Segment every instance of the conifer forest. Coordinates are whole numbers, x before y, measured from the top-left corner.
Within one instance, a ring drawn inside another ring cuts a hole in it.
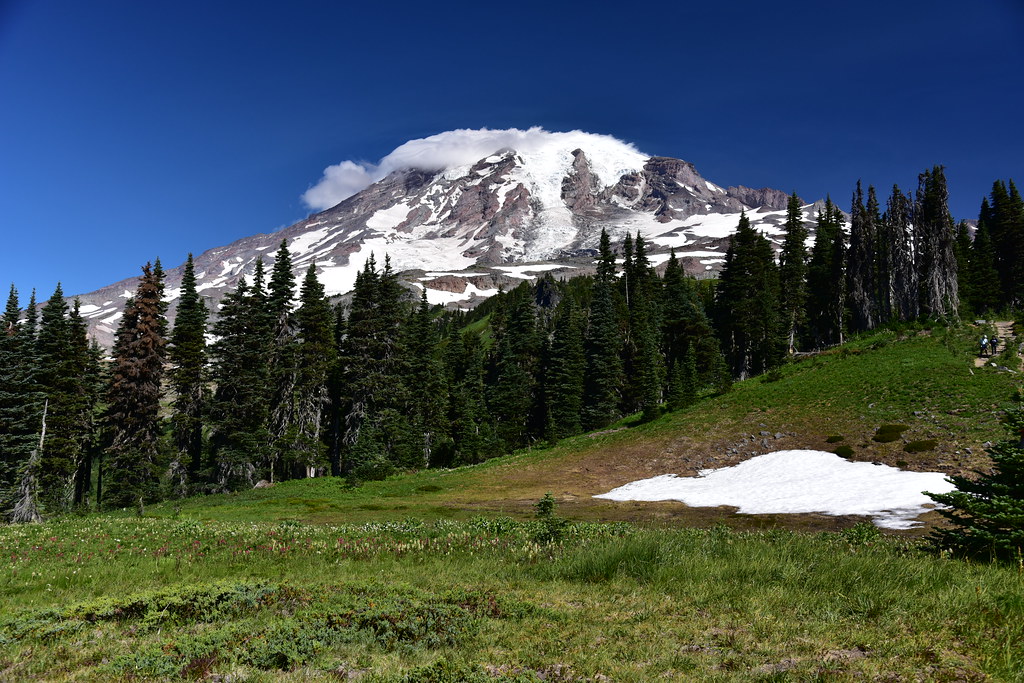
[[[1019,309],[1024,302],[1024,202],[1013,182],[995,181],[974,225],[952,221],[942,166],[923,172],[913,195],[894,186],[886,198],[858,183],[847,214],[829,199],[818,213],[812,243],[793,194],[780,251],[741,217],[717,281],[687,277],[673,253],[661,273],[651,266],[646,241],[637,233],[615,250],[603,232],[594,275],[557,281],[548,276],[494,296],[471,311],[443,310],[403,287],[384,253],[369,259],[344,302],[329,301],[313,267],[297,282],[286,243],[211,312],[198,292],[190,256],[173,328],[166,322],[161,263],[145,264],[134,295],[127,300],[112,350],[90,342],[77,302],[69,303],[59,285],[46,302],[22,298],[12,284],[0,328],[0,506],[6,519],[25,521],[79,509],[139,509],[158,500],[247,489],[264,482],[329,475],[363,482],[399,471],[473,464],[528,446],[602,428],[626,415],[640,412],[646,419],[690,405],[702,394],[728,392],[732,382],[775,370],[792,355],[841,344],[849,335],[920,319],[952,321]]]

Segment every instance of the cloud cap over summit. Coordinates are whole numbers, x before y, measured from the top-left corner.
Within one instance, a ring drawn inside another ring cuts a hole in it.
[[[303,202],[310,208],[318,211],[332,207],[394,171],[402,169],[415,169],[429,171],[440,171],[469,165],[502,150],[511,149],[521,154],[533,154],[547,151],[568,153],[577,148],[599,147],[603,149],[612,149],[620,155],[641,160],[647,157],[631,144],[608,135],[589,133],[577,130],[566,132],[550,132],[538,126],[527,129],[458,129],[406,142],[389,153],[376,164],[346,160],[327,167],[320,180],[302,195]],[[608,177],[609,184],[616,179]]]

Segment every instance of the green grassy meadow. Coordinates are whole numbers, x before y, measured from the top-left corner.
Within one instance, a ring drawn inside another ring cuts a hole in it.
[[[631,417],[605,430],[455,470],[411,473],[355,487],[331,478],[281,483],[266,489],[151,505],[143,518],[130,514],[68,516],[37,525],[0,527],[0,680],[254,680],[473,681],[828,680],[1024,680],[1024,568],[957,560],[924,546],[922,530],[884,535],[861,519],[806,515],[746,516],[729,509],[691,509],[679,504],[614,503],[589,497],[640,477],[732,464],[758,452],[787,448],[852,449],[849,458],[959,473],[986,466],[983,443],[1003,438],[998,415],[1018,385],[1013,374],[973,365],[973,329],[944,332],[880,333],[787,365],[775,381],[759,378],[735,385],[734,391],[642,425]],[[536,520],[533,505],[549,490],[558,502],[557,520]],[[886,423],[905,426],[891,442],[873,439]],[[907,451],[908,444],[932,441],[933,448]]]

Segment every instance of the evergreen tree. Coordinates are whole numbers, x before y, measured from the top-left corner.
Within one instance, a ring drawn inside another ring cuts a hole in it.
[[[808,258],[806,247],[808,232],[803,223],[800,201],[795,192],[790,196],[787,206],[787,218],[784,228],[785,235],[780,257],[780,303],[782,316],[787,332],[789,354],[795,351],[799,333],[806,321],[807,278]]]
[[[974,298],[971,288],[971,270],[970,259],[972,242],[968,226],[966,221],[961,220],[955,228],[953,248],[956,263],[957,287],[961,306],[969,307]]]
[[[287,415],[289,419],[277,425],[285,431],[277,438],[275,447],[282,469],[282,475],[297,478],[311,476],[326,467],[326,445],[322,436],[328,404],[328,377],[336,362],[335,325],[334,313],[316,274],[315,266],[311,264],[306,273],[300,291],[300,307],[294,314],[295,337],[291,354],[292,378],[287,384],[291,391],[276,394],[278,415]],[[283,347],[279,337],[277,348]],[[279,392],[284,387],[278,383]]]
[[[414,464],[417,455],[406,411],[408,396],[404,381],[404,356],[401,349],[402,292],[386,256],[384,269],[378,273],[372,254],[357,276],[343,345],[344,383],[349,397],[344,423],[343,444],[347,454],[344,471],[361,479],[385,477],[394,467]]]
[[[187,481],[197,481],[202,464],[204,422],[208,411],[209,395],[207,384],[207,358],[206,337],[208,310],[197,290],[193,256],[190,252],[184,268],[175,322],[168,351],[170,384],[173,394],[171,422],[173,439],[176,453],[170,468],[170,475],[177,494],[185,494]]]
[[[104,350],[94,341],[90,342],[87,333],[87,325],[80,312],[80,302],[76,297],[69,315],[70,343],[68,353],[76,378],[76,430],[79,442],[79,455],[74,478],[73,505],[87,506],[89,495],[92,489],[92,475],[94,460],[99,461],[100,403],[106,384],[103,369]]]
[[[630,305],[630,299],[635,287],[635,280],[636,272],[634,264],[633,238],[627,231],[623,244],[623,261],[622,276],[619,282],[621,295],[627,307]]]
[[[664,368],[659,346],[660,340],[659,310],[660,298],[660,282],[653,270],[646,255],[646,244],[638,232],[634,245],[634,253],[628,263],[629,271],[624,271],[630,282],[627,292],[629,313],[627,332],[623,349],[626,380],[623,393],[622,408],[625,413],[643,411],[645,420],[656,417],[664,378]]]
[[[325,421],[327,452],[331,476],[340,477],[343,473],[343,457],[344,417],[347,413],[347,395],[345,389],[345,369],[340,351],[346,335],[345,307],[340,302],[333,308],[333,328],[334,348],[333,359],[328,369],[327,380],[327,401]]]
[[[267,292],[268,316],[271,327],[271,341],[268,356],[270,428],[272,438],[270,472],[271,480],[305,472],[305,468],[294,463],[295,472],[288,472],[292,468],[287,463],[296,459],[290,449],[296,433],[296,383],[297,379],[296,356],[296,334],[292,303],[295,293],[295,280],[291,257],[286,240],[282,240],[275,257]]]
[[[37,445],[42,409],[34,379],[35,373],[34,341],[28,334],[20,320],[21,316],[17,290],[12,284],[4,313],[0,321],[0,513],[9,510],[14,504],[14,496],[32,452]]]
[[[875,276],[876,228],[875,218],[865,205],[861,184],[858,180],[852,204],[850,223],[850,244],[847,253],[847,290],[853,330],[861,331],[873,329],[877,324],[877,285]],[[874,189],[869,187],[869,194],[874,197]]]
[[[210,458],[205,476],[212,491],[227,491],[253,487],[259,470],[270,475],[269,386],[269,359],[272,326],[267,304],[262,260],[257,260],[251,287],[241,278],[236,290],[224,297],[213,332],[217,339],[210,347],[212,378],[216,387],[210,406]]]
[[[1009,307],[1018,308],[1024,301],[1024,241],[1024,203],[1013,181],[1009,180],[1009,188],[1003,180],[998,180],[993,183],[990,198],[983,201],[979,222],[986,225],[993,245],[1003,298],[1002,303]]]
[[[982,314],[995,311],[1003,300],[998,271],[996,267],[996,258],[993,245],[990,238],[987,225],[984,221],[980,221],[969,251],[969,302],[971,310],[977,313]]]
[[[716,294],[716,306],[720,323],[719,330],[733,374],[741,379],[763,372],[779,364],[785,352],[785,343],[782,322],[778,314],[779,288],[778,272],[770,243],[750,226],[749,220],[743,212],[737,230],[732,236]]]
[[[909,321],[917,318],[919,309],[918,298],[918,284],[914,256],[914,236],[911,224],[912,204],[909,197],[902,192],[898,186],[894,185],[883,218],[884,240],[889,247],[890,265],[889,288],[891,292],[890,317],[899,321]]]
[[[685,276],[672,249],[666,267],[662,288],[662,346],[666,367],[673,368],[683,361],[688,351],[692,353],[697,371],[697,386],[703,386],[714,383],[714,369],[721,356],[719,344],[701,298],[697,291],[697,281]]]
[[[452,449],[449,457],[436,461],[440,465],[463,465],[479,462],[495,448],[493,433],[490,426],[491,422],[486,406],[485,367],[484,350],[479,336],[469,331],[449,339],[445,359],[445,369],[448,388],[448,401],[450,429],[452,440]]]
[[[813,346],[818,347],[842,342],[845,325],[845,239],[842,227],[845,221],[841,211],[827,198],[824,208],[818,213],[815,239],[808,267],[808,320]]]
[[[922,315],[940,318],[956,318],[959,306],[956,272],[956,262],[953,249],[954,239],[954,226],[948,210],[947,201],[948,194],[943,167],[938,166],[919,175],[919,184],[914,209],[914,223],[916,243],[915,253],[920,295],[920,311]]]
[[[668,402],[668,409],[673,411],[688,407],[696,401],[698,390],[697,385],[698,381],[695,355],[690,345],[681,360],[677,360],[672,366]]]
[[[37,340],[38,368],[38,381],[44,400],[48,403],[47,434],[39,465],[39,480],[40,498],[44,509],[51,513],[70,510],[74,495],[74,478],[82,453],[81,415],[82,409],[81,377],[77,370],[75,356],[67,352],[72,346],[72,327],[68,317],[68,308],[59,282],[54,292],[43,308]]]
[[[538,433],[534,419],[541,342],[538,332],[533,302],[528,289],[524,288],[511,293],[505,328],[498,331],[493,362],[493,382],[489,388],[488,402],[489,412],[493,420],[495,434],[507,452],[527,445]]]
[[[562,301],[556,314],[556,324],[552,340],[545,384],[547,412],[546,436],[553,441],[580,433],[582,429],[580,420],[582,411],[584,376],[586,365],[583,334],[583,315],[572,297],[566,297]]]
[[[438,461],[433,452],[439,447],[443,448],[449,438],[447,424],[448,410],[444,366],[438,352],[437,326],[427,301],[426,289],[422,289],[420,303],[408,324],[405,346],[408,372],[407,384],[410,393],[409,416],[413,432],[416,436],[422,459],[420,464],[427,468]]]
[[[157,443],[160,430],[160,399],[166,349],[162,332],[167,328],[162,312],[162,282],[149,263],[142,267],[143,274],[134,297],[127,304],[119,330],[108,394],[107,424],[112,433],[109,464],[107,469],[103,504],[108,508],[135,507],[141,512],[146,501],[153,498],[157,482]]]
[[[1024,408],[1018,405],[1008,411],[1004,421],[1013,437],[993,445],[988,452],[994,465],[990,472],[975,472],[976,477],[950,476],[950,481],[956,486],[956,490],[943,494],[926,494],[941,506],[938,512],[952,523],[952,527],[935,529],[931,539],[939,550],[951,550],[966,556],[1006,560],[1017,562],[1024,544]]]
[[[582,427],[587,430],[603,427],[619,417],[618,406],[622,376],[622,368],[619,352],[622,344],[616,303],[615,280],[615,260],[607,233],[603,229],[600,238],[599,259],[596,275],[593,282],[592,300],[588,325],[585,338],[586,367],[583,404]]]

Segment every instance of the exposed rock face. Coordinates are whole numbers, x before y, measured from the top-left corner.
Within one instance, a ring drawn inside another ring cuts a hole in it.
[[[254,235],[204,252],[194,260],[200,290],[212,309],[261,258],[269,262],[282,241],[287,241],[298,275],[314,263],[329,294],[340,295],[350,290],[356,274],[372,252],[382,267],[387,253],[392,269],[404,273],[410,288],[425,287],[432,302],[471,305],[499,289],[552,270],[564,276],[590,272],[602,227],[618,243],[629,233],[643,233],[655,263],[664,263],[669,248],[677,248],[685,270],[700,277],[716,273],[721,264],[740,211],[746,211],[755,226],[776,238],[785,219],[786,194],[776,190],[717,186],[703,179],[691,163],[667,157],[644,158],[635,153],[610,160],[584,148],[531,151],[500,150],[468,166],[438,171],[411,169],[397,171],[342,202],[278,232]],[[92,333],[103,344],[110,345],[126,297],[134,293],[136,279],[128,279],[79,297]],[[167,270],[166,288],[172,321],[182,274],[181,266]],[[809,205],[804,218],[810,222],[816,205]],[[513,264],[541,263],[531,270]]]

